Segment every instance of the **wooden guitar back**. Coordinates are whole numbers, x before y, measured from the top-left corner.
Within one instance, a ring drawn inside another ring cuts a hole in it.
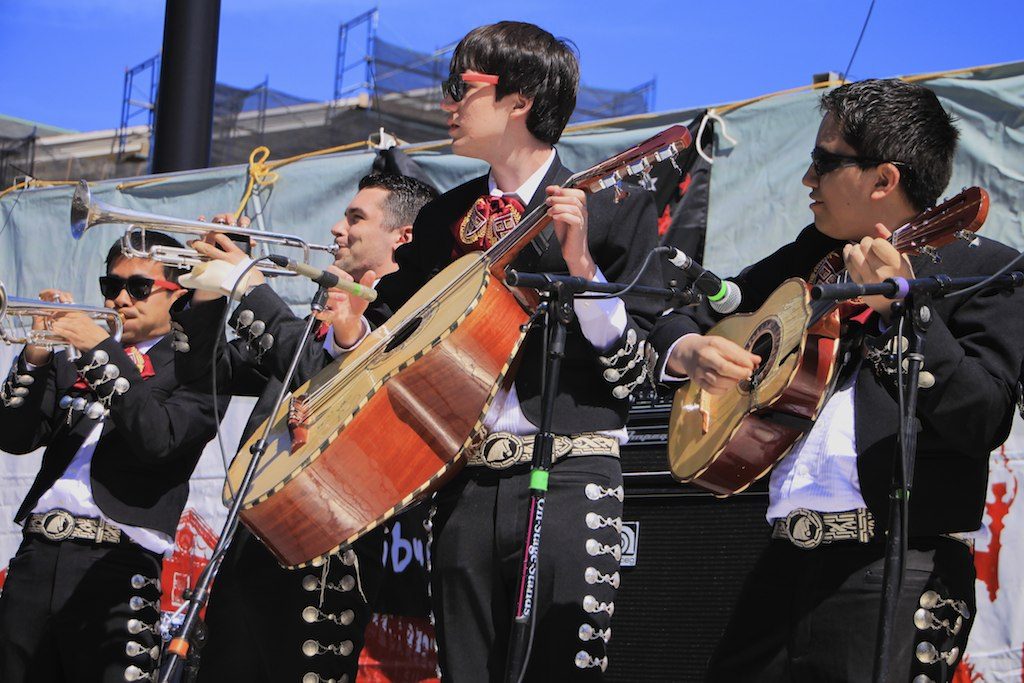
[[[467,255],[447,268],[354,350],[301,387],[295,395],[315,397],[319,408],[310,412],[307,444],[292,451],[287,405],[274,418],[268,449],[245,503],[242,518],[286,566],[297,566],[346,544],[380,524],[455,473],[455,459],[473,434],[496,391],[523,336],[519,327],[528,317],[505,286],[492,278],[480,253]],[[225,491],[238,486],[251,457],[248,448],[262,434],[257,431],[231,465]]]
[[[801,279],[793,278],[780,285],[756,313],[732,315],[710,329],[707,334],[724,337],[761,356],[762,361],[751,382],[742,382],[723,394],[713,395],[690,383],[676,392],[670,421],[669,444],[669,460],[673,476],[682,481],[693,481],[706,473],[738,435],[747,417],[752,413],[769,409],[779,401],[796,376],[804,349],[805,334],[811,314],[807,284]],[[739,478],[748,477],[751,466],[759,471],[750,476],[747,486],[763,473],[763,469],[756,459],[752,465],[739,464]]]

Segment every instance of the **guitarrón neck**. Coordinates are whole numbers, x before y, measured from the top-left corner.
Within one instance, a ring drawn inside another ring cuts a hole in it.
[[[524,216],[513,229],[496,243],[486,250],[486,258],[492,263],[491,268],[492,272],[503,270],[533,238],[537,236],[547,225],[551,219],[547,216],[548,208],[546,204],[542,204]],[[571,176],[561,187],[574,187],[578,176]],[[542,187],[536,191],[543,191]]]

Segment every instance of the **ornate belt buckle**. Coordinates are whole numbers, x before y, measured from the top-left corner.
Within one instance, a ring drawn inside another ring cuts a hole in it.
[[[54,509],[44,514],[41,524],[41,531],[44,537],[52,541],[61,541],[71,537],[74,531],[75,527],[74,517],[68,511],[61,509]]]
[[[481,454],[484,465],[491,469],[500,470],[506,469],[518,463],[524,450],[523,441],[514,435],[508,434],[491,434],[485,441],[481,450]]]
[[[817,547],[822,543],[824,535],[824,524],[821,516],[817,511],[799,508],[789,513],[785,520],[785,532],[788,539],[796,546],[805,549],[812,549]]]

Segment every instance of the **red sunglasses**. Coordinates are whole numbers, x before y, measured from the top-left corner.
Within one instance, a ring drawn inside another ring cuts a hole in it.
[[[441,84],[442,98],[448,97],[454,102],[458,102],[462,100],[467,92],[467,83],[477,83],[493,85],[497,85],[499,81],[499,76],[491,74],[487,74],[470,70],[466,70],[460,74],[453,74]]]

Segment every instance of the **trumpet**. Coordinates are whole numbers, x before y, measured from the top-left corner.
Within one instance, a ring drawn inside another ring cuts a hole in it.
[[[193,220],[175,218],[114,206],[92,198],[88,182],[80,180],[73,197],[70,218],[72,235],[76,240],[81,238],[89,228],[101,224],[127,224],[125,235],[120,239],[123,256],[134,258],[146,258],[183,269],[191,268],[207,260],[193,249],[169,247],[154,245],[146,251],[139,250],[131,245],[130,235],[134,232],[144,235],[147,228],[164,232],[201,236],[211,231],[243,236],[259,244],[282,246],[302,251],[302,262],[309,264],[310,251],[321,251],[335,254],[336,245],[321,245],[311,244],[297,236],[238,227],[214,224]],[[290,276],[296,274],[286,269],[268,266],[258,268],[265,274]]]
[[[120,313],[109,308],[50,302],[40,300],[8,296],[4,283],[0,280],[0,341],[9,344],[22,344],[42,346],[49,348],[66,347],[69,358],[75,359],[79,355],[76,349],[63,338],[51,330],[49,324],[55,316],[62,313],[77,312],[82,313],[98,323],[104,323],[113,339],[120,341],[123,328],[123,319]],[[47,324],[41,329],[32,329],[32,317],[43,317]]]

